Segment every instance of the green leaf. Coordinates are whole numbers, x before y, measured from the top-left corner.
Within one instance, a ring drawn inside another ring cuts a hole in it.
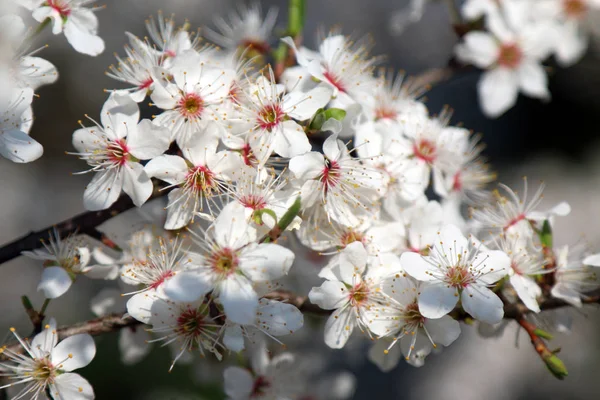
[[[277,224],[277,216],[275,212],[273,210],[269,209],[262,209],[258,210],[255,210],[252,215],[252,217],[253,221],[259,225],[263,225],[263,214],[267,214],[271,216],[275,221]]]
[[[326,121],[332,118],[342,122],[346,115],[346,111],[342,109],[334,108],[330,108],[326,110],[322,109],[317,110],[317,111],[311,122],[309,126],[309,131],[316,132],[321,131],[322,128]]]
[[[547,340],[551,340],[553,339],[553,335],[550,333],[539,328],[536,328],[534,331],[535,334],[540,337]]]
[[[568,377],[568,372],[564,364],[561,359],[556,356],[557,355],[552,354],[551,356],[544,358],[546,365],[551,373],[558,379],[563,380],[567,375]]]

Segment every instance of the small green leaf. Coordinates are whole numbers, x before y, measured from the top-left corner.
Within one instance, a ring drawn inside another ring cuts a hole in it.
[[[259,225],[263,225],[263,214],[267,214],[271,216],[275,221],[276,224],[277,222],[277,216],[275,212],[273,210],[269,209],[261,209],[259,210],[255,210],[252,215],[252,217],[253,221]]]
[[[546,365],[551,373],[557,378],[561,380],[568,376],[568,372],[564,364],[561,359],[556,356],[557,355],[552,354],[551,356],[544,358]]]
[[[542,338],[547,340],[551,340],[553,339],[553,335],[550,333],[539,328],[536,328],[534,332],[536,335]]]
[[[309,126],[309,131],[315,132],[319,132],[322,128],[326,121],[332,118],[342,122],[346,115],[346,111],[341,109],[335,108],[331,108],[326,110],[322,109],[317,110],[317,111],[311,122]]]

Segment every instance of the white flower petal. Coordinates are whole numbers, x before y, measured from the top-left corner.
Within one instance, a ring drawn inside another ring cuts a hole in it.
[[[400,346],[397,342],[388,352],[390,341],[383,339],[379,339],[375,341],[375,343],[369,350],[368,355],[368,359],[372,362],[384,373],[392,371],[398,364],[401,358],[403,358]]]
[[[288,274],[288,272],[293,263],[295,255],[292,251],[279,245],[270,243],[264,243],[256,245],[250,245],[243,250],[239,258],[239,267],[243,272],[247,276],[253,281],[267,281],[280,278]]]
[[[58,78],[58,73],[55,66],[45,59],[38,57],[25,56],[21,58],[19,62],[20,70],[20,76],[25,82],[27,86],[35,90],[41,86],[54,83]]]
[[[313,117],[317,110],[326,106],[330,100],[333,93],[333,91],[329,85],[321,84],[306,93],[296,92],[288,93],[283,100],[283,108],[285,113],[296,120],[303,121]]]
[[[166,296],[173,301],[182,302],[192,302],[197,300],[202,297],[212,289],[212,283],[206,280],[205,276],[190,272],[181,272],[170,278],[164,283],[163,288]]]
[[[133,295],[127,302],[127,312],[130,316],[143,323],[148,324],[151,318],[151,312],[153,304],[160,298],[155,290],[149,290],[144,292]]]
[[[86,267],[83,271],[88,278],[95,279],[113,280],[118,278],[120,274],[120,267],[115,264],[110,265],[94,265]]]
[[[123,178],[123,191],[130,196],[136,206],[141,207],[148,199],[151,195],[153,190],[153,185],[150,179],[144,170],[144,168],[139,162],[127,162],[121,167]]]
[[[456,53],[463,60],[469,62],[478,67],[485,69],[495,62],[498,56],[499,46],[498,48],[498,43],[493,36],[485,32],[477,31],[468,32],[463,38],[464,44],[463,50]]]
[[[43,146],[40,144],[23,131],[15,129],[4,131],[0,131],[0,154],[9,160],[16,163],[26,163],[34,161],[41,157],[43,153]]]
[[[69,337],[61,341],[51,352],[51,359],[54,365],[61,369],[68,371],[72,371],[87,366],[92,360],[96,353],[96,347],[93,339],[90,334],[84,333],[86,334],[77,334]]]
[[[150,352],[151,347],[148,342],[151,338],[148,332],[144,329],[136,328],[138,329],[121,329],[119,333],[119,348],[121,355],[121,359],[124,365],[132,365],[137,363],[143,359]]]
[[[225,393],[230,399],[237,400],[248,399],[251,397],[254,385],[254,378],[248,370],[237,367],[227,367],[224,372],[224,389]]]
[[[516,102],[518,94],[518,76],[512,71],[505,68],[495,68],[495,69],[485,72],[478,83],[478,90],[480,103],[485,114],[489,117],[498,117],[513,106]]]
[[[434,274],[438,272],[438,270],[433,261],[429,262],[429,257],[422,256],[420,253],[412,252],[404,252],[399,259],[403,270],[405,271],[414,278],[420,281],[435,281],[436,279]]]
[[[55,267],[48,267],[44,268],[41,279],[37,289],[43,291],[45,297],[49,299],[54,299],[59,297],[66,293],[71,286],[73,282],[70,276],[63,268],[54,266]]]
[[[448,346],[454,342],[459,336],[461,332],[460,325],[456,320],[447,315],[446,315],[438,319],[426,319],[424,325],[435,344],[441,344],[444,346]]]
[[[533,61],[523,62],[518,69],[519,84],[522,92],[527,95],[535,98],[548,99],[550,98],[550,93],[548,89],[548,79],[543,66],[538,63]]]
[[[486,284],[493,284],[507,275],[511,264],[511,261],[509,257],[505,252],[497,250],[492,251],[483,251],[477,254],[473,262],[474,265],[479,265],[478,270],[481,275],[479,280]]]
[[[232,274],[221,282],[218,286],[219,292],[219,299],[223,306],[227,318],[233,322],[244,325],[253,323],[255,319],[258,306],[258,297],[251,284],[246,278],[235,274]]]
[[[97,316],[103,316],[111,313],[122,312],[126,307],[126,303],[120,291],[114,288],[104,288],[95,296],[90,300],[90,307],[93,313]]]
[[[552,287],[551,291],[551,295],[556,298],[561,299],[570,304],[576,307],[581,307],[582,305],[581,298],[581,294],[577,291],[572,288],[567,284],[562,282],[558,282]]]
[[[118,199],[122,189],[124,176],[121,172],[119,168],[97,172],[94,176],[84,191],[84,206],[87,210],[96,211],[107,209]]]
[[[292,158],[289,163],[289,168],[296,178],[302,180],[306,180],[315,179],[322,173],[325,166],[325,161],[323,155],[317,152],[309,152],[309,153]]]
[[[327,345],[331,348],[336,349],[340,349],[344,347],[349,338],[352,333],[356,323],[352,308],[347,308],[343,309],[337,309],[328,319],[325,325],[324,338]]]
[[[52,317],[48,323],[41,332],[34,337],[31,344],[32,353],[38,357],[45,357],[48,352],[49,354],[56,345],[58,341],[58,335],[56,331],[56,321]]]
[[[536,313],[540,313],[540,308],[537,301],[537,297],[542,296],[542,290],[533,279],[527,276],[515,274],[510,277],[510,282],[519,297],[528,308]]]
[[[195,204],[193,199],[188,197],[186,199],[186,194],[183,189],[177,188],[170,191],[168,195],[167,217],[164,228],[168,230],[174,230],[183,228],[191,221],[195,211]]]
[[[310,152],[312,147],[302,127],[292,120],[283,121],[280,131],[278,131],[275,137],[275,141],[273,146],[273,150],[282,157],[290,158]]]
[[[65,373],[57,376],[53,384],[50,384],[50,393],[54,399],[85,400],[94,400],[95,395],[92,387],[86,379],[75,373]]]
[[[170,136],[170,132],[165,128],[154,124],[149,120],[145,119],[140,121],[136,128],[130,128],[127,138],[127,146],[131,154],[137,158],[142,160],[151,159],[159,156],[169,148]]]
[[[424,317],[433,319],[440,318],[453,310],[458,300],[458,291],[454,287],[450,287],[443,283],[429,283],[421,285],[418,301],[419,310]]]
[[[113,132],[117,135],[111,138],[112,140],[123,138],[127,136],[130,129],[136,129],[140,115],[138,104],[131,99],[128,95],[111,94],[103,106],[100,114],[101,122],[107,133]]]
[[[225,331],[223,337],[223,344],[230,350],[235,352],[239,352],[244,350],[244,338],[241,326],[237,324],[231,324],[226,326]]]
[[[92,56],[96,56],[100,54],[104,51],[105,47],[104,41],[100,37],[96,35],[94,31],[90,29],[90,18],[96,18],[92,12],[83,14],[81,8],[78,13],[72,12],[64,26],[64,34],[68,41],[75,50],[80,53]]]
[[[495,324],[500,322],[504,315],[503,307],[504,306],[500,298],[493,292],[485,286],[472,284],[467,286],[463,291],[461,297],[463,309],[475,319],[491,324]]]
[[[309,293],[308,296],[311,303],[315,304],[324,309],[328,310],[340,308],[349,301],[348,296],[348,292],[346,286],[343,282],[335,281],[324,281],[320,287],[313,287]]]
[[[275,336],[283,336],[293,333],[302,327],[304,322],[303,314],[298,308],[293,305],[273,300],[265,299],[259,300],[259,310],[257,317],[256,326],[260,329],[269,334]]]
[[[255,240],[256,238],[256,230],[247,224],[245,207],[238,202],[232,202],[224,207],[214,223],[214,236],[217,244],[223,248],[238,249]]]
[[[172,185],[177,184],[184,181],[188,171],[188,167],[184,159],[178,156],[172,155],[162,155],[151,160],[146,164],[144,168],[148,176],[152,178],[153,177],[160,179]]]

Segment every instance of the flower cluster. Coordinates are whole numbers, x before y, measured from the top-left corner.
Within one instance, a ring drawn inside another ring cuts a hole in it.
[[[281,37],[282,59],[271,51],[275,11],[265,14],[252,5],[217,23],[219,32],[207,30],[208,41],[161,13],[147,21],[144,39],[128,33],[125,53],[106,74],[121,84],[110,92],[98,119],[73,132],[73,154],[89,165],[83,173],[94,174],[83,195],[84,206],[93,213],[110,210],[124,192],[137,207],[93,228],[93,233],[103,244],[80,235],[61,238],[57,230],[45,249],[23,253],[44,263],[39,288],[48,300],[63,296],[80,276],[117,281],[118,288],[106,288],[93,299],[92,310],[98,316],[119,312],[147,329],[121,331],[120,346],[124,363],[138,362],[148,353],[150,342],[170,347],[174,366],[199,356],[220,361],[231,353],[250,354],[250,368],[230,367],[224,371],[224,391],[230,399],[348,398],[353,389],[306,393],[310,375],[292,353],[267,354],[267,343],[290,341],[307,332],[312,339],[323,336],[325,345],[334,349],[348,348],[349,340],[359,332],[374,342],[367,357],[386,372],[402,359],[418,367],[433,350],[449,346],[460,336],[462,320],[485,327],[503,322],[506,310],[516,307],[522,320],[526,313],[543,314],[545,301],[554,298],[579,308],[599,285],[600,256],[581,246],[555,248],[552,238],[555,219],[571,212],[567,202],[540,211],[543,185],[529,199],[527,181],[521,194],[502,184],[491,190],[488,186],[496,178],[484,158],[480,137],[451,123],[452,112],[445,108],[435,115],[423,104],[424,85],[378,66],[382,58],[371,55],[369,40],[348,37],[335,30],[321,37],[315,50],[300,45],[297,37]],[[559,39],[536,28],[567,29],[567,15],[537,13],[535,24],[507,20],[533,16],[512,1],[481,0],[466,3],[465,14],[484,19],[490,33],[470,31],[458,49],[459,58],[489,69],[480,86],[485,111],[496,116],[512,105],[518,89],[538,97],[548,96],[541,61],[552,52],[571,61],[577,56],[527,40],[541,36],[551,45]],[[42,397],[47,390],[55,399],[93,399],[93,391],[85,379],[66,372],[85,365],[94,357],[89,336],[71,336],[56,346],[57,333],[53,322],[31,342],[16,336],[29,356],[22,356],[7,348],[3,351],[12,363],[0,365],[0,376],[28,385],[15,398]],[[36,19],[53,23],[54,33],[63,31],[76,50],[93,55],[102,49],[86,0],[30,2]],[[52,80],[35,68],[26,73],[15,67],[9,71],[23,83],[8,97],[3,140],[31,125],[29,106],[34,88]],[[320,333],[303,326],[305,310],[329,315]],[[142,117],[138,104],[148,98],[155,109],[151,119]],[[47,62],[26,56],[14,65],[36,65],[54,71]],[[286,289],[313,287],[293,295]],[[584,2],[570,1],[570,13]],[[78,344],[72,352],[63,349]]]
[[[95,1],[89,0],[11,0],[9,2],[23,7],[32,12],[32,17],[40,24],[36,27],[27,27],[21,16],[10,14],[0,16],[0,48],[2,52],[0,59],[0,84],[3,89],[0,99],[0,154],[5,158],[17,163],[26,163],[34,161],[43,155],[43,146],[28,135],[33,123],[32,103],[36,92],[42,86],[54,83],[58,78],[57,68],[48,61],[34,55],[47,46],[32,50],[35,36],[42,31],[45,26],[52,25],[52,32],[56,35],[64,32],[67,39],[76,51],[87,55],[96,56],[104,51],[104,42],[97,35],[98,21],[94,13],[95,8],[85,7]]]
[[[469,21],[484,20],[484,30],[469,31],[455,50],[459,60],[473,65],[486,71],[479,82],[478,89],[481,106],[485,114],[491,117],[497,117],[515,105],[519,92],[531,97],[549,100],[548,79],[543,62],[551,56],[562,67],[570,66],[579,61],[587,50],[590,22],[588,18],[594,10],[600,9],[600,3],[593,0],[527,0],[523,1],[505,0],[467,0],[463,6],[462,14]]]

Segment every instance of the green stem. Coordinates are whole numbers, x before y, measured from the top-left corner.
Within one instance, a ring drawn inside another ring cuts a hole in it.
[[[283,36],[291,36],[296,41],[301,35],[303,30],[305,17],[305,0],[289,0],[288,13],[288,26]],[[279,45],[273,53],[273,57],[276,65],[275,70],[275,76],[278,78],[283,72],[287,58],[290,53],[290,50],[286,44],[281,41]]]
[[[41,22],[35,30],[28,35],[27,40],[31,40],[32,39],[36,36],[40,34],[46,27],[47,26],[51,23],[51,19],[50,18],[46,18],[43,22]]]
[[[292,222],[299,213],[301,208],[301,199],[299,195],[295,201],[281,218],[275,227],[269,231],[269,233],[260,241],[263,243],[268,243],[277,240]]]
[[[46,310],[51,300],[52,299],[45,299],[45,300],[41,308],[39,313],[41,317],[44,317],[45,315]]]

